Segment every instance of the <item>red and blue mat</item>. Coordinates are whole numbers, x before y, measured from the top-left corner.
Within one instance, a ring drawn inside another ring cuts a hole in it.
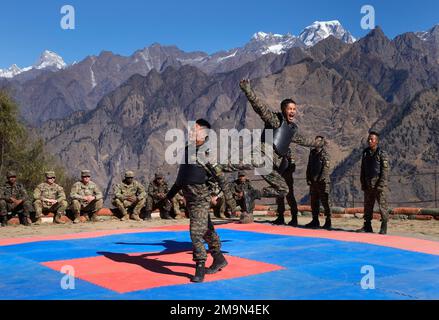
[[[230,265],[215,275],[206,275],[205,282],[200,284],[191,283],[190,278],[194,272],[191,250],[191,244],[187,226],[171,226],[141,229],[117,230],[43,237],[0,239],[0,285],[1,299],[135,299],[185,300],[202,299],[216,300],[229,299],[332,299],[439,299],[439,242],[403,237],[347,232],[303,229],[255,223],[247,225],[230,223],[216,226],[223,244],[222,248]],[[364,266],[372,266],[374,273],[374,289],[363,289],[361,283],[366,274],[361,272]],[[63,289],[61,285],[67,275],[60,272],[64,267],[74,271],[74,289]],[[210,256],[207,265],[211,263]]]

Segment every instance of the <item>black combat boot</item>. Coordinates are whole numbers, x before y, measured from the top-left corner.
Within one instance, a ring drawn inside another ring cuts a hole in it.
[[[204,281],[204,277],[206,272],[205,267],[205,263],[204,261],[202,262],[197,262],[196,265],[196,269],[194,277],[192,277],[191,281],[197,283],[202,282]]]
[[[387,221],[382,221],[381,226],[379,233],[380,234],[384,235],[387,234]]]
[[[75,212],[74,214],[74,218],[73,223],[76,224],[81,222],[80,217],[80,212]]]
[[[318,216],[317,217],[313,217],[311,222],[305,225],[306,228],[310,228],[315,229],[320,228],[320,224]]]
[[[168,220],[172,220],[172,218],[169,213],[167,210],[166,213],[165,211],[161,217],[163,219]]]
[[[206,274],[213,274],[219,271],[228,265],[228,263],[222,253],[221,252],[219,253],[211,255],[213,256],[213,261],[212,265],[208,268],[206,270]]]
[[[27,215],[23,215],[21,221],[22,219],[22,224],[25,226],[30,226],[31,224],[29,220],[30,220],[29,216]]]
[[[295,214],[293,214],[291,220],[288,224],[289,226],[296,227],[298,226],[298,222],[297,215]]]
[[[356,230],[356,232],[363,233],[373,233],[373,229],[372,226],[371,221],[365,221],[363,227],[360,229]]]
[[[146,210],[144,216],[143,220],[150,220],[152,219],[151,212],[152,211]]]
[[[277,218],[272,222],[272,224],[277,225],[284,225],[285,223],[284,215],[283,214],[279,214]]]
[[[62,213],[56,213],[53,219],[53,223],[58,224],[65,224],[66,222],[62,220]]]
[[[330,230],[332,227],[331,217],[329,216],[327,216],[325,222],[325,223],[322,228],[328,230]]]

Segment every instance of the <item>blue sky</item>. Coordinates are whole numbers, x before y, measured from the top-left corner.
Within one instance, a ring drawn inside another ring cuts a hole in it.
[[[439,23],[439,0],[400,1],[394,0],[334,0],[330,1],[318,0],[272,0],[268,1],[248,0],[223,0],[219,1],[199,0],[119,0],[115,1],[69,0],[34,1],[15,0],[0,2],[0,68],[5,68],[15,63],[22,67],[33,64],[43,50],[48,49],[56,52],[62,56],[67,63],[81,60],[88,55],[97,55],[103,50],[109,50],[122,55],[130,55],[135,51],[156,42],[166,45],[174,44],[186,51],[200,50],[210,53],[221,50],[241,46],[249,40],[253,33],[260,31],[284,34],[288,32],[298,35],[302,29],[317,20],[339,20],[356,38],[363,36],[368,32],[360,27],[361,15],[360,10],[363,5],[373,5],[376,12],[376,24],[381,26],[388,37],[392,38],[397,35],[409,31],[419,31],[426,30]],[[63,30],[60,26],[62,15],[60,11],[61,7],[67,4],[73,5],[76,12],[76,30]]]

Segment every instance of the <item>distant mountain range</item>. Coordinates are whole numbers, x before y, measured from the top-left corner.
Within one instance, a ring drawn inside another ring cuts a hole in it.
[[[164,163],[165,133],[170,128],[184,128],[188,120],[204,117],[213,123],[215,128],[261,128],[262,122],[249,105],[238,84],[241,78],[250,78],[256,92],[277,111],[282,98],[293,97],[298,103],[297,123],[303,134],[312,137],[319,133],[329,138],[334,170],[332,174],[334,198],[345,199],[360,192],[358,186],[353,188],[349,182],[349,175],[359,173],[359,162],[365,136],[371,127],[382,132],[382,144],[389,154],[392,173],[403,173],[434,168],[439,164],[439,96],[438,25],[423,33],[406,33],[389,40],[379,26],[361,39],[356,40],[335,22],[315,23],[297,37],[258,32],[244,47],[210,55],[200,52],[184,52],[175,47],[155,44],[126,57],[107,52],[92,56],[62,70],[44,72],[30,80],[10,79],[0,80],[0,86],[12,91],[22,107],[22,115],[45,140],[47,148],[63,162],[72,174],[77,175],[80,167],[93,170],[95,180],[109,193],[114,182],[119,181],[124,169],[134,169],[145,182],[152,177],[155,170],[160,169],[173,178],[177,169]],[[409,181],[404,188],[392,184],[391,201],[417,201],[430,192],[433,185],[415,179]],[[308,152],[305,148],[297,147],[297,177],[303,177]],[[306,184],[297,184],[297,195],[306,194]]]

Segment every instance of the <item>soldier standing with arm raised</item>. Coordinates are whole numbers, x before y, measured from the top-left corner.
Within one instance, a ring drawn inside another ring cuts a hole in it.
[[[270,174],[261,176],[271,185],[272,194],[276,195],[278,207],[278,218],[272,223],[277,224],[285,224],[284,215],[285,208],[284,201],[284,197],[287,196],[287,201],[291,209],[292,219],[288,224],[292,226],[297,226],[297,216],[298,212],[297,203],[294,194],[294,185],[293,172],[295,171],[294,154],[294,148],[293,143],[308,147],[320,147],[324,145],[324,141],[317,143],[312,139],[306,138],[300,134],[297,126],[293,121],[297,111],[295,101],[291,99],[286,99],[281,102],[281,112],[273,112],[267,104],[258,98],[251,87],[249,79],[244,79],[240,81],[240,86],[254,110],[264,122],[265,129],[273,129],[273,147],[274,151],[272,160],[274,169]],[[269,192],[266,188],[263,192],[264,198]],[[262,137],[262,144],[265,144],[263,132]],[[261,164],[253,163],[256,168]],[[263,153],[264,146],[260,147]]]
[[[361,232],[373,233],[372,223],[374,205],[376,200],[378,203],[381,216],[381,223],[380,234],[387,234],[387,225],[389,212],[387,202],[387,189],[389,165],[387,154],[378,146],[379,142],[379,134],[374,131],[370,131],[368,138],[368,143],[369,147],[364,150],[362,156],[360,181],[362,189],[364,192],[364,224],[362,228],[356,231]]]

